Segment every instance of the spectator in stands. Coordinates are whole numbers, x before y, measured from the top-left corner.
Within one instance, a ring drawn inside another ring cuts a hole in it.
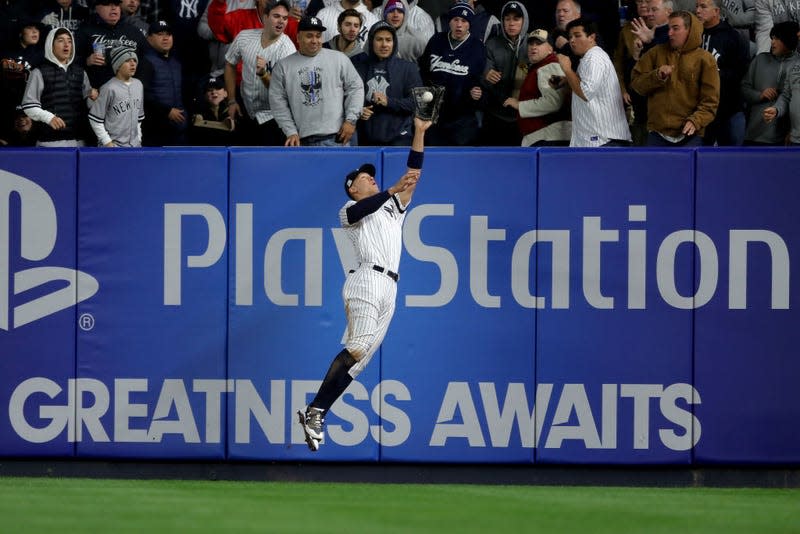
[[[133,26],[142,32],[143,35],[148,36],[149,25],[140,13],[141,0],[122,0],[121,7],[123,23]]]
[[[19,105],[14,112],[12,119],[12,124],[10,129],[0,128],[0,147],[32,147],[36,145],[36,137],[32,120],[25,113]],[[8,130],[4,134],[3,130]]]
[[[49,0],[45,10],[40,15],[39,20],[50,29],[62,27],[69,29],[74,36],[81,24],[89,19],[89,12],[87,8],[79,5],[72,0]]]
[[[748,67],[749,59],[749,43],[725,21],[721,20],[720,8],[716,0],[697,0],[696,15],[703,25],[702,47],[711,53],[716,60],[720,76],[720,101],[715,118],[706,128],[703,144],[707,146],[739,146],[743,143],[745,128],[744,105],[741,94],[741,81]]]
[[[273,72],[277,63],[282,59],[296,52],[291,40],[283,33],[289,18],[290,5],[284,0],[279,0],[266,5],[263,21],[263,29],[242,30],[236,37],[227,52],[224,78],[226,89],[229,95],[235,94],[237,64],[242,63],[241,97],[244,104],[244,111],[240,109],[237,101],[231,97],[228,102],[228,114],[239,132],[237,136],[239,144],[275,146],[284,145],[285,138],[276,120],[270,105],[270,97]]]
[[[427,135],[430,145],[459,146],[475,145],[479,137],[479,126],[477,114],[484,106],[485,100],[480,81],[485,70],[486,58],[485,48],[481,40],[470,32],[471,21],[475,14],[469,4],[457,3],[450,10],[448,18],[450,31],[438,33],[432,37],[419,61],[420,74],[425,85],[439,85],[445,87],[445,92],[438,123],[429,128]]]
[[[634,21],[646,26],[645,18],[648,12],[648,0],[636,0],[637,16],[623,26],[619,34],[618,43],[613,56],[613,61],[622,93],[624,103],[629,114],[628,120],[632,138],[633,146],[645,146],[647,137],[647,117],[646,112],[647,106],[646,99],[634,91],[629,89],[631,73],[636,62],[640,57],[642,49],[642,42],[634,32]]]
[[[92,105],[89,116],[91,126],[98,140],[99,146],[110,147],[140,147],[142,139],[141,123],[144,118],[143,93],[143,84],[137,79],[133,78],[137,68],[138,58],[133,48],[123,45],[113,48],[109,54],[109,62],[116,75],[101,86],[97,100]]]
[[[337,21],[338,34],[322,45],[326,48],[339,51],[351,58],[363,52],[363,47],[359,44],[358,39],[363,21],[361,14],[354,9],[346,9],[339,14]]]
[[[188,127],[188,118],[183,99],[182,65],[173,52],[174,46],[174,38],[171,26],[165,21],[159,21],[150,25],[147,40],[149,46],[145,47],[142,60],[138,66],[138,78],[142,81],[144,88],[144,97],[145,119],[142,125],[144,146],[178,146],[187,144],[186,132]]]
[[[789,134],[789,145],[800,145],[800,59],[789,64],[783,88],[774,104],[763,110],[763,118],[766,123],[770,124],[777,120],[788,118],[790,127]],[[798,26],[793,20],[773,25],[773,31],[777,30],[778,34],[784,34],[787,44],[791,45],[791,37],[787,34]],[[777,39],[773,38],[773,43]]]
[[[95,14],[93,18],[81,25],[76,36],[76,58],[86,70],[93,88],[98,88],[115,75],[107,56],[111,49],[122,46],[132,48],[137,55],[144,49],[146,42],[145,37],[134,27],[121,22],[121,0],[95,0]]]
[[[772,47],[770,52],[758,54],[751,63],[741,85],[743,97],[748,108],[748,117],[744,145],[784,145],[790,128],[788,116],[784,115],[770,122],[763,121],[763,111],[769,107],[774,107],[786,84],[788,74],[799,62],[797,51],[799,25],[793,21],[786,21],[774,25],[771,32]]]
[[[24,18],[20,21],[17,31],[15,42],[2,53],[2,57],[6,59],[12,59],[24,68],[28,70],[38,67],[45,59],[43,42],[46,29],[39,21],[33,18]]]
[[[368,51],[353,58],[353,63],[364,84],[365,102],[358,125],[358,139],[360,145],[377,146],[410,146],[413,136],[413,123],[414,101],[412,88],[421,86],[422,82],[416,65],[399,57],[396,51],[396,36],[394,27],[386,22],[380,22],[372,26],[368,36]]]
[[[202,15],[198,21],[197,30],[198,36],[203,40],[208,51],[208,55],[209,73],[220,74],[224,71],[225,60],[224,57],[230,43],[221,42],[216,36],[209,26],[208,17],[209,8],[215,3],[213,1],[208,3]]]
[[[435,23],[436,33],[448,32],[450,28],[449,22],[455,7],[461,3],[466,3],[472,10],[474,14],[471,18],[470,27],[470,33],[484,44],[491,36],[500,34],[501,28],[499,19],[484,8],[484,6],[474,0],[457,0],[451,5],[450,9],[441,14]]]
[[[547,30],[537,29],[529,33],[527,39],[527,52],[530,65],[527,75],[520,90],[519,98],[508,98],[503,104],[518,111],[518,125],[521,137],[521,146],[568,146],[571,136],[571,124],[567,107],[567,86],[561,82],[564,74],[554,50],[552,40]]]
[[[410,9],[406,0],[389,0],[385,5],[382,18],[395,29],[396,36],[395,45],[397,57],[416,63],[422,54],[429,39],[422,32],[409,26],[407,15]]]
[[[226,146],[234,144],[232,122],[227,113],[227,106],[228,94],[224,86],[224,81],[222,77],[212,75],[208,77],[204,86],[204,95],[201,101],[194,110],[193,120],[188,133],[192,144],[198,146]]]
[[[556,25],[552,32],[554,39],[555,49],[558,54],[569,55],[570,51],[569,44],[569,33],[566,26],[572,21],[581,17],[581,4],[574,0],[559,0],[556,6],[555,17],[555,21]]]
[[[209,27],[219,42],[230,44],[239,32],[246,29],[263,29],[262,16],[268,0],[257,0],[253,3],[245,2],[238,0],[210,0],[207,11]],[[296,18],[290,17],[287,21],[284,32],[297,46],[297,28],[298,22]]]
[[[403,18],[405,28],[418,39],[422,41],[426,44],[436,31],[434,21],[431,15],[418,4],[418,0],[405,1],[407,8]],[[379,19],[386,20],[386,7],[389,3],[389,0],[376,0],[372,2],[372,11]]]
[[[648,98],[648,146],[701,146],[706,126],[714,119],[719,102],[719,75],[716,62],[709,52],[701,48],[702,25],[694,15],[687,11],[673,12],[669,18],[669,42],[652,48],[640,58],[633,70],[631,84],[632,89]]]
[[[327,30],[322,34],[323,41],[327,42],[338,33],[337,21],[340,14],[347,9],[355,9],[362,17],[363,21],[358,38],[358,43],[363,47],[366,42],[368,32],[372,25],[381,20],[371,12],[367,6],[360,0],[339,0],[320,10],[316,16]]]
[[[504,105],[508,97],[518,96],[518,90],[526,74],[525,70],[517,68],[521,65],[527,67],[527,45],[526,38],[529,22],[527,10],[518,0],[511,0],[504,5],[501,12],[502,34],[490,38],[486,44],[486,64],[483,84],[487,99],[483,120],[481,136],[481,144],[487,146],[520,146],[521,140],[518,129],[514,127],[518,118],[515,110]]]
[[[35,19],[35,13],[31,12],[31,4],[26,0],[2,0],[0,3],[0,53],[4,53],[11,47],[16,46],[19,35],[20,25],[25,19]]]
[[[641,49],[640,56],[655,46],[669,42],[669,18],[673,10],[673,4],[672,0],[648,0],[647,15],[643,19],[636,19],[632,20],[633,32],[636,36],[641,44]],[[640,47],[638,41],[634,46]]]
[[[46,61],[32,72],[27,84],[22,103],[22,109],[36,124],[37,145],[67,147],[85,146],[89,135],[88,112],[90,102],[97,98],[97,91],[91,88],[88,77],[80,64],[74,61],[75,49],[71,31],[66,28],[58,28],[49,32],[46,39],[45,50]]]
[[[757,53],[756,48],[754,28],[755,18],[755,0],[719,0],[718,6],[721,10],[721,18],[727,22],[740,33],[741,37],[747,42],[750,56],[754,56]]]
[[[363,83],[352,63],[346,56],[338,52],[322,48],[322,34],[326,29],[317,17],[304,17],[300,22],[298,29],[299,48],[297,52],[279,61],[273,71],[269,97],[271,107],[276,121],[286,136],[286,146],[348,146],[356,128],[356,123],[361,113],[364,100],[364,90]]]
[[[579,18],[568,23],[567,28],[573,53],[581,59],[577,72],[573,71],[571,57],[558,53],[558,60],[564,72],[566,81],[572,92],[571,108],[572,124],[572,132],[570,146],[584,147],[613,146],[629,146],[631,139],[620,89],[610,57],[597,43],[597,27],[594,22]]]

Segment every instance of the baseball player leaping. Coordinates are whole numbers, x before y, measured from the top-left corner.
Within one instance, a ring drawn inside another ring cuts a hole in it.
[[[327,412],[356,376],[364,369],[383,340],[394,312],[397,289],[398,271],[402,247],[402,228],[406,211],[420,176],[423,161],[424,135],[432,122],[414,118],[415,131],[407,162],[407,172],[393,185],[381,193],[375,180],[375,166],[366,163],[346,176],[344,186],[349,199],[339,212],[340,222],[354,245],[359,266],[347,276],[342,292],[347,320],[347,329],[343,341],[345,347],[333,360],[314,399],[304,412],[297,412],[309,449],[317,451],[324,436],[323,425]]]

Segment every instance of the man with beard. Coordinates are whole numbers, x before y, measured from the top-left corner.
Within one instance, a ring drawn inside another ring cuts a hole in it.
[[[270,95],[270,105],[277,123],[286,136],[285,146],[349,146],[361,112],[364,99],[364,90],[362,81],[349,58],[340,52],[322,48],[322,35],[326,28],[317,17],[303,17],[298,26],[298,51],[278,62],[273,71]]]

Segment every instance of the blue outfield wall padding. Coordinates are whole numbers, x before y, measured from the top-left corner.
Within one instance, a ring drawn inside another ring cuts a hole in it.
[[[229,353],[229,375],[236,389],[228,409],[228,454],[231,459],[264,460],[310,459],[326,461],[378,461],[378,445],[371,433],[379,418],[370,400],[379,381],[380,354],[332,407],[326,421],[326,437],[321,452],[312,454],[307,448],[295,414],[312,400],[333,358],[341,349],[341,338],[346,326],[341,291],[346,271],[354,265],[352,246],[340,230],[339,211],[346,201],[344,175],[366,162],[375,164],[380,174],[380,150],[372,149],[341,150],[301,148],[289,151],[281,149],[232,149],[230,165],[230,186]]]
[[[726,150],[702,150],[697,152],[697,230],[704,233],[715,246],[719,269],[705,263],[709,278],[715,275],[716,297],[696,310],[695,381],[703,402],[696,407],[698,417],[704,422],[702,436],[695,450],[695,463],[725,463],[784,464],[800,462],[800,432],[797,427],[800,416],[800,360],[797,355],[800,344],[799,275],[800,230],[797,208],[800,203],[800,181],[796,172],[800,165],[800,151],[789,149],[751,149],[746,151]]]
[[[79,457],[218,459],[225,458],[227,387],[226,360],[228,151],[223,149],[186,149],[130,151],[97,149],[80,152],[78,258],[78,267],[99,281],[99,293],[78,305],[78,315],[93,318],[93,328],[77,331],[77,376],[86,382],[83,404],[86,415],[77,449]]]
[[[3,149],[0,153],[0,290],[0,438],[0,456],[74,456],[74,440],[67,439],[74,427],[73,394],[75,370],[76,280],[76,174],[77,151],[73,149],[47,149],[25,150]]]
[[[798,381],[797,263],[791,261],[800,239],[796,214],[800,188],[791,172],[800,162],[800,151],[785,149],[710,150],[626,149],[427,149],[422,177],[405,220],[396,312],[382,348],[327,416],[326,441],[318,454],[308,451],[294,414],[311,400],[340,345],[346,322],[340,289],[356,258],[338,219],[345,201],[343,176],[366,161],[375,164],[382,189],[405,172],[407,149],[211,148],[106,150],[88,149],[2,150],[0,163],[0,341],[0,456],[239,460],[589,464],[621,465],[800,464]]]
[[[421,178],[406,216],[396,312],[382,349],[381,367],[382,435],[381,460],[389,461],[442,462],[496,462],[533,463],[534,425],[534,310],[519,302],[520,291],[524,296],[535,272],[523,243],[536,224],[536,151],[427,149]],[[405,171],[407,150],[386,150],[384,161],[384,184],[391,184]]]
[[[679,306],[691,293],[693,251],[691,245],[674,246],[690,238],[693,225],[693,152],[641,149],[636,151],[543,149],[539,155],[537,295],[543,299],[537,314],[537,416],[543,421],[536,452],[536,463],[689,464],[692,439],[691,387],[692,310]]]

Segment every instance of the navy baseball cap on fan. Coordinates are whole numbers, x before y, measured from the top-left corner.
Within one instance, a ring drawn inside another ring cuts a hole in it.
[[[297,31],[315,31],[326,32],[326,27],[322,23],[319,18],[307,16],[302,18],[299,22]]]
[[[344,183],[344,188],[346,193],[348,197],[353,198],[350,195],[349,190],[356,178],[362,173],[366,173],[374,178],[376,173],[376,167],[372,164],[366,163],[361,165],[358,169],[352,171],[346,175]]]
[[[171,27],[167,22],[163,20],[159,20],[154,22],[149,26],[148,35],[159,34],[157,33],[165,32],[171,34],[173,33]]]

